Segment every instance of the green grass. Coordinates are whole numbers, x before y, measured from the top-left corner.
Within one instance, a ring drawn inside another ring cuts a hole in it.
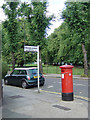
[[[59,66],[49,66],[47,67],[43,67],[43,71],[44,73],[48,73],[61,74],[61,68],[60,70]],[[75,67],[71,70],[73,70],[73,75],[80,75],[84,74],[84,69],[82,68],[77,68]]]
[[[61,74],[61,68],[60,70],[59,66],[45,65],[43,65],[43,73],[45,74],[49,73],[50,74]],[[80,68],[74,67],[73,70],[73,75],[83,75],[84,73],[84,68]],[[33,66],[31,67],[36,66],[38,65],[35,64],[27,64],[24,66]],[[12,71],[11,66],[12,65],[8,65],[10,66],[10,71]],[[89,68],[89,72],[90,74],[90,70]],[[14,66],[17,67],[17,66],[18,65]]]
[[[74,67],[73,70],[73,75],[80,75],[84,74],[84,68],[80,68]]]
[[[60,66],[43,66],[43,73],[47,73],[60,74],[61,72],[61,71],[59,67]]]

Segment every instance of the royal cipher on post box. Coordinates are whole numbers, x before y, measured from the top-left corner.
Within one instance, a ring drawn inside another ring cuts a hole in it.
[[[73,101],[73,81],[72,68],[75,66],[68,65],[65,65],[58,67],[61,68],[61,79],[62,83],[61,81],[62,85],[62,100],[67,101]]]

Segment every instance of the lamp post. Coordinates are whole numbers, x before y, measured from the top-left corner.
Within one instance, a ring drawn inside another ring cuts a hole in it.
[[[2,99],[3,95],[3,91],[2,78],[2,21],[0,19],[0,26],[1,24],[0,29],[0,39],[1,37],[0,42],[0,106],[1,108],[3,97]]]
[[[24,47],[25,45],[25,20],[24,22]],[[24,67],[25,65],[25,50],[24,52]]]

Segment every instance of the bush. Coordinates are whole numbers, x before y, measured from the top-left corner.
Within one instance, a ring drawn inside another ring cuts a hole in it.
[[[4,78],[7,73],[9,69],[7,62],[3,61],[2,64],[2,78]]]
[[[89,76],[85,74],[81,74],[81,77],[87,77]]]

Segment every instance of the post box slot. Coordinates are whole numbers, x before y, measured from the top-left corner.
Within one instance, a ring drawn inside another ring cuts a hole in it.
[[[64,70],[61,70],[61,72],[64,72]]]

